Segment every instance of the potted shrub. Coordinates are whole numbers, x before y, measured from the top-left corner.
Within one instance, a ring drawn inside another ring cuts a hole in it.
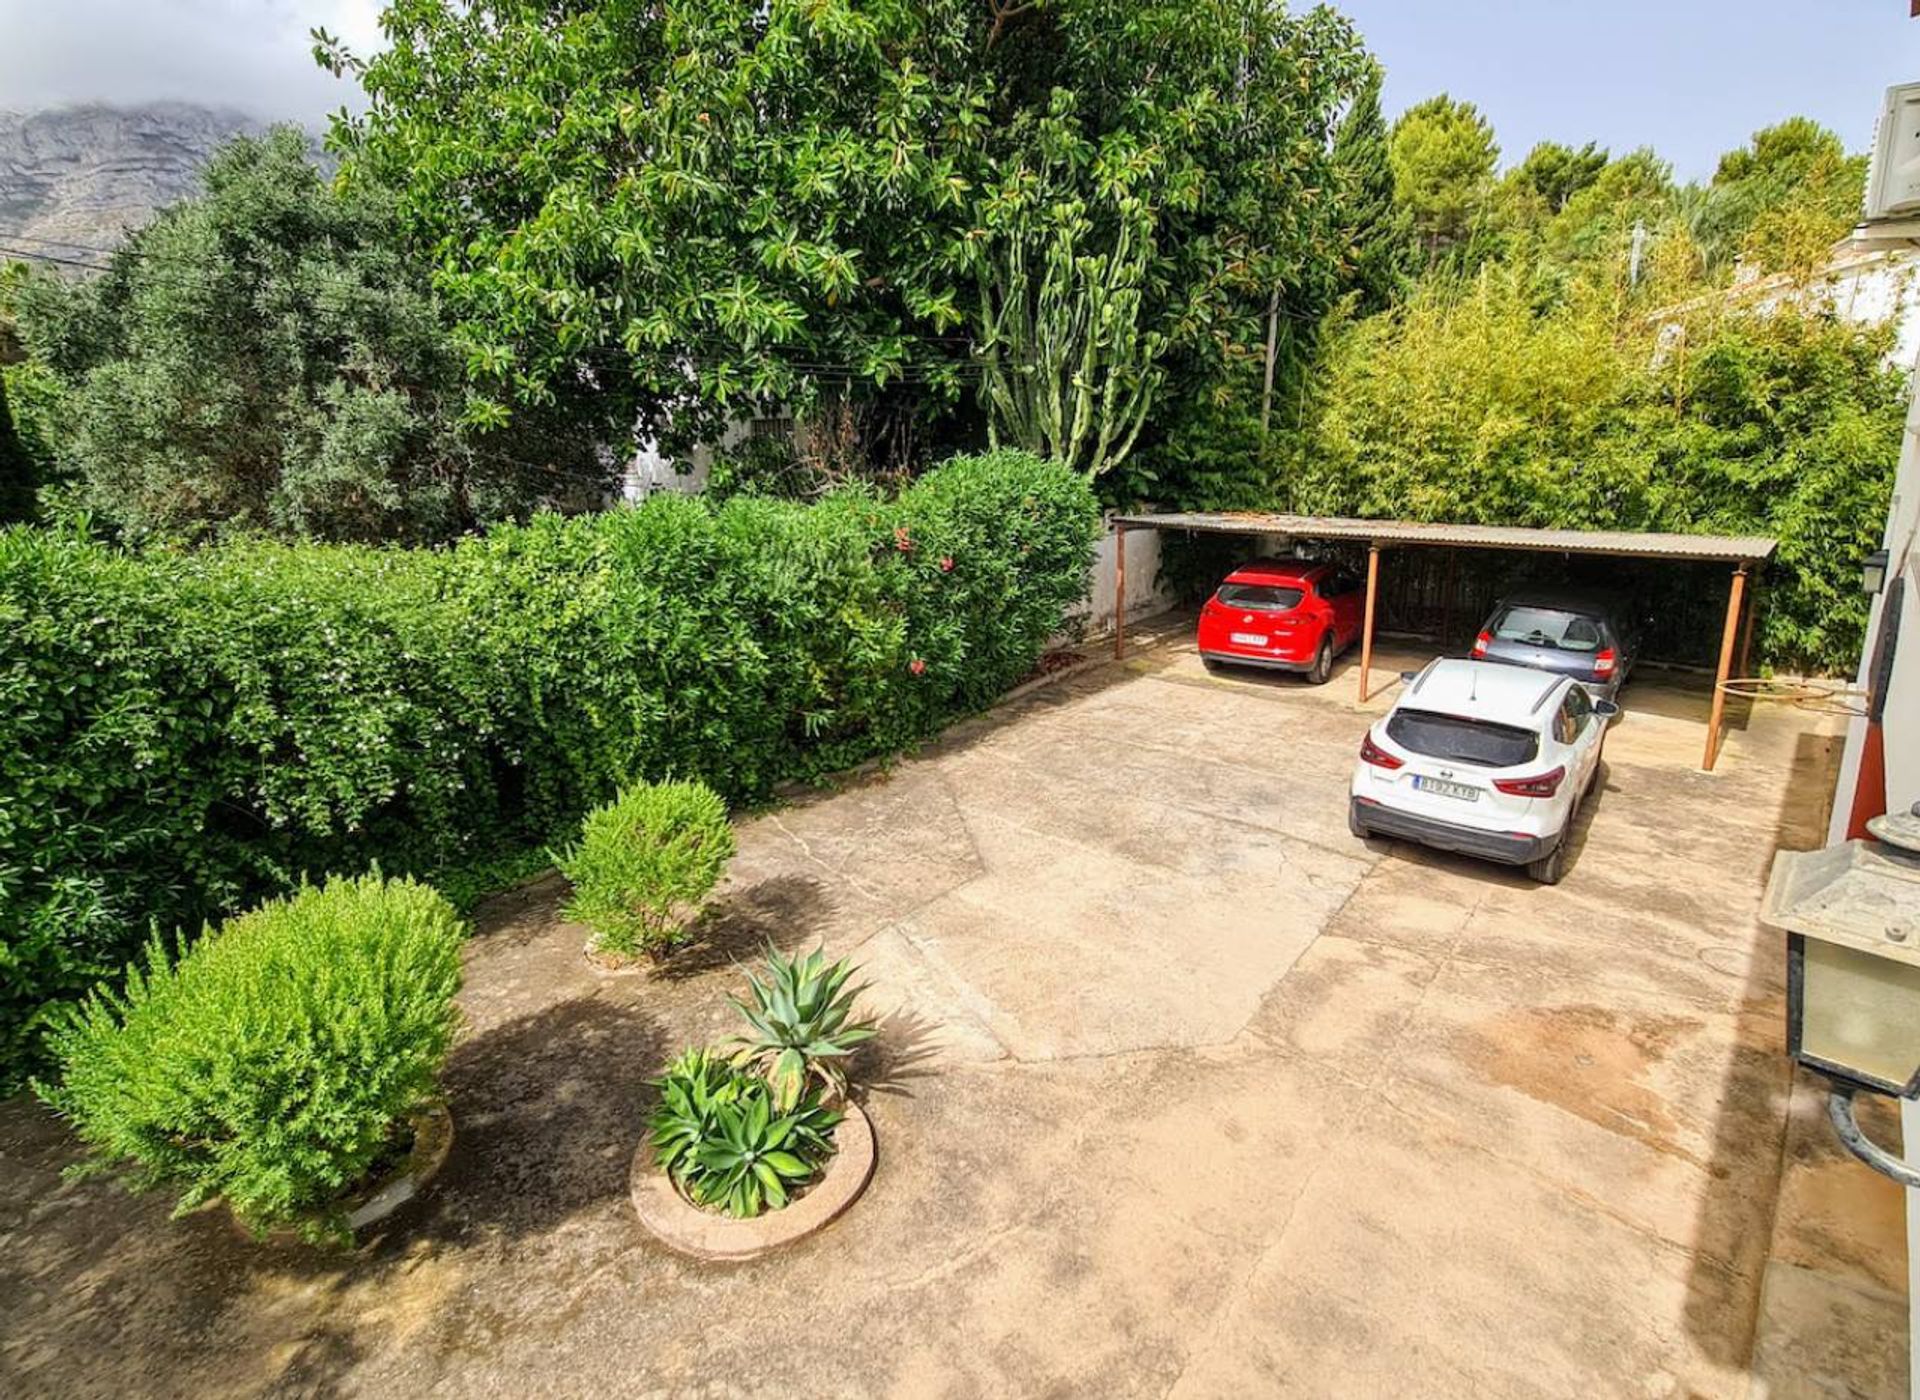
[[[71,1122],[89,1152],[79,1171],[115,1173],[133,1187],[177,1189],[176,1216],[218,1199],[256,1236],[282,1230],[311,1241],[345,1241],[422,1187],[451,1144],[451,1121],[437,1097],[437,1077],[456,1031],[463,922],[432,887],[375,874],[309,886],[204,931],[171,958],[157,937],[121,993],[101,992],[68,1011],[49,1037],[62,1069],[59,1082],[34,1086],[43,1099]]]
[[[574,887],[563,913],[593,930],[589,952],[625,961],[643,952],[657,957],[685,939],[695,918],[735,852],[735,840],[722,799],[702,782],[635,783],[586,817],[577,843],[555,854],[556,863]]]
[[[745,1259],[821,1230],[855,1201],[871,1178],[875,1148],[871,1123],[858,1104],[844,1100],[846,1057],[875,1032],[869,1023],[853,1019],[853,968],[843,960],[829,964],[821,951],[791,960],[769,947],[765,980],[749,974],[749,1001],[735,1001],[749,1025],[734,1054],[694,1048],[683,1053],[654,1084],[660,1096],[634,1160],[632,1194],[636,1210],[652,1233],[677,1250],[708,1259]]]

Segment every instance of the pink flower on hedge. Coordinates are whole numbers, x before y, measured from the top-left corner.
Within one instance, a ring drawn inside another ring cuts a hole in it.
[[[951,572],[954,566],[954,561],[952,556],[942,556],[939,567],[943,573]]]
[[[909,668],[910,672],[917,677],[925,673],[926,667],[925,661],[919,657],[915,657],[910,661]]]
[[[914,547],[907,527],[896,527],[894,532],[896,548],[902,552],[910,552]]]

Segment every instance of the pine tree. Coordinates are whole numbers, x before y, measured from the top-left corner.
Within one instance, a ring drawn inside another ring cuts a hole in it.
[[[1394,177],[1389,154],[1389,134],[1380,105],[1381,80],[1378,71],[1362,86],[1336,131],[1332,151],[1339,182],[1339,224],[1346,244],[1344,290],[1359,293],[1357,312],[1367,315],[1397,302],[1408,285],[1412,264],[1411,220],[1396,203]]]

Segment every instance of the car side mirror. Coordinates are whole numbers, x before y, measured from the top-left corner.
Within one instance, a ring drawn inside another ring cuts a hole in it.
[[[1402,682],[1410,684],[1419,679],[1422,672],[1418,670],[1403,670],[1399,673],[1399,677]]]
[[[1592,712],[1604,719],[1610,719],[1620,713],[1620,706],[1615,702],[1607,700],[1595,701]]]

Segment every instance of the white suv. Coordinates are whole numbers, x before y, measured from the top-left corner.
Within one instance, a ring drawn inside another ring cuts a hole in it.
[[[1599,767],[1607,720],[1619,710],[1612,702],[1592,700],[1584,687],[1571,679],[1513,665],[1441,658],[1409,678],[1405,693],[1365,737],[1350,788],[1350,827],[1356,836],[1387,835],[1525,868],[1539,882],[1555,884],[1564,872],[1566,835]]]

